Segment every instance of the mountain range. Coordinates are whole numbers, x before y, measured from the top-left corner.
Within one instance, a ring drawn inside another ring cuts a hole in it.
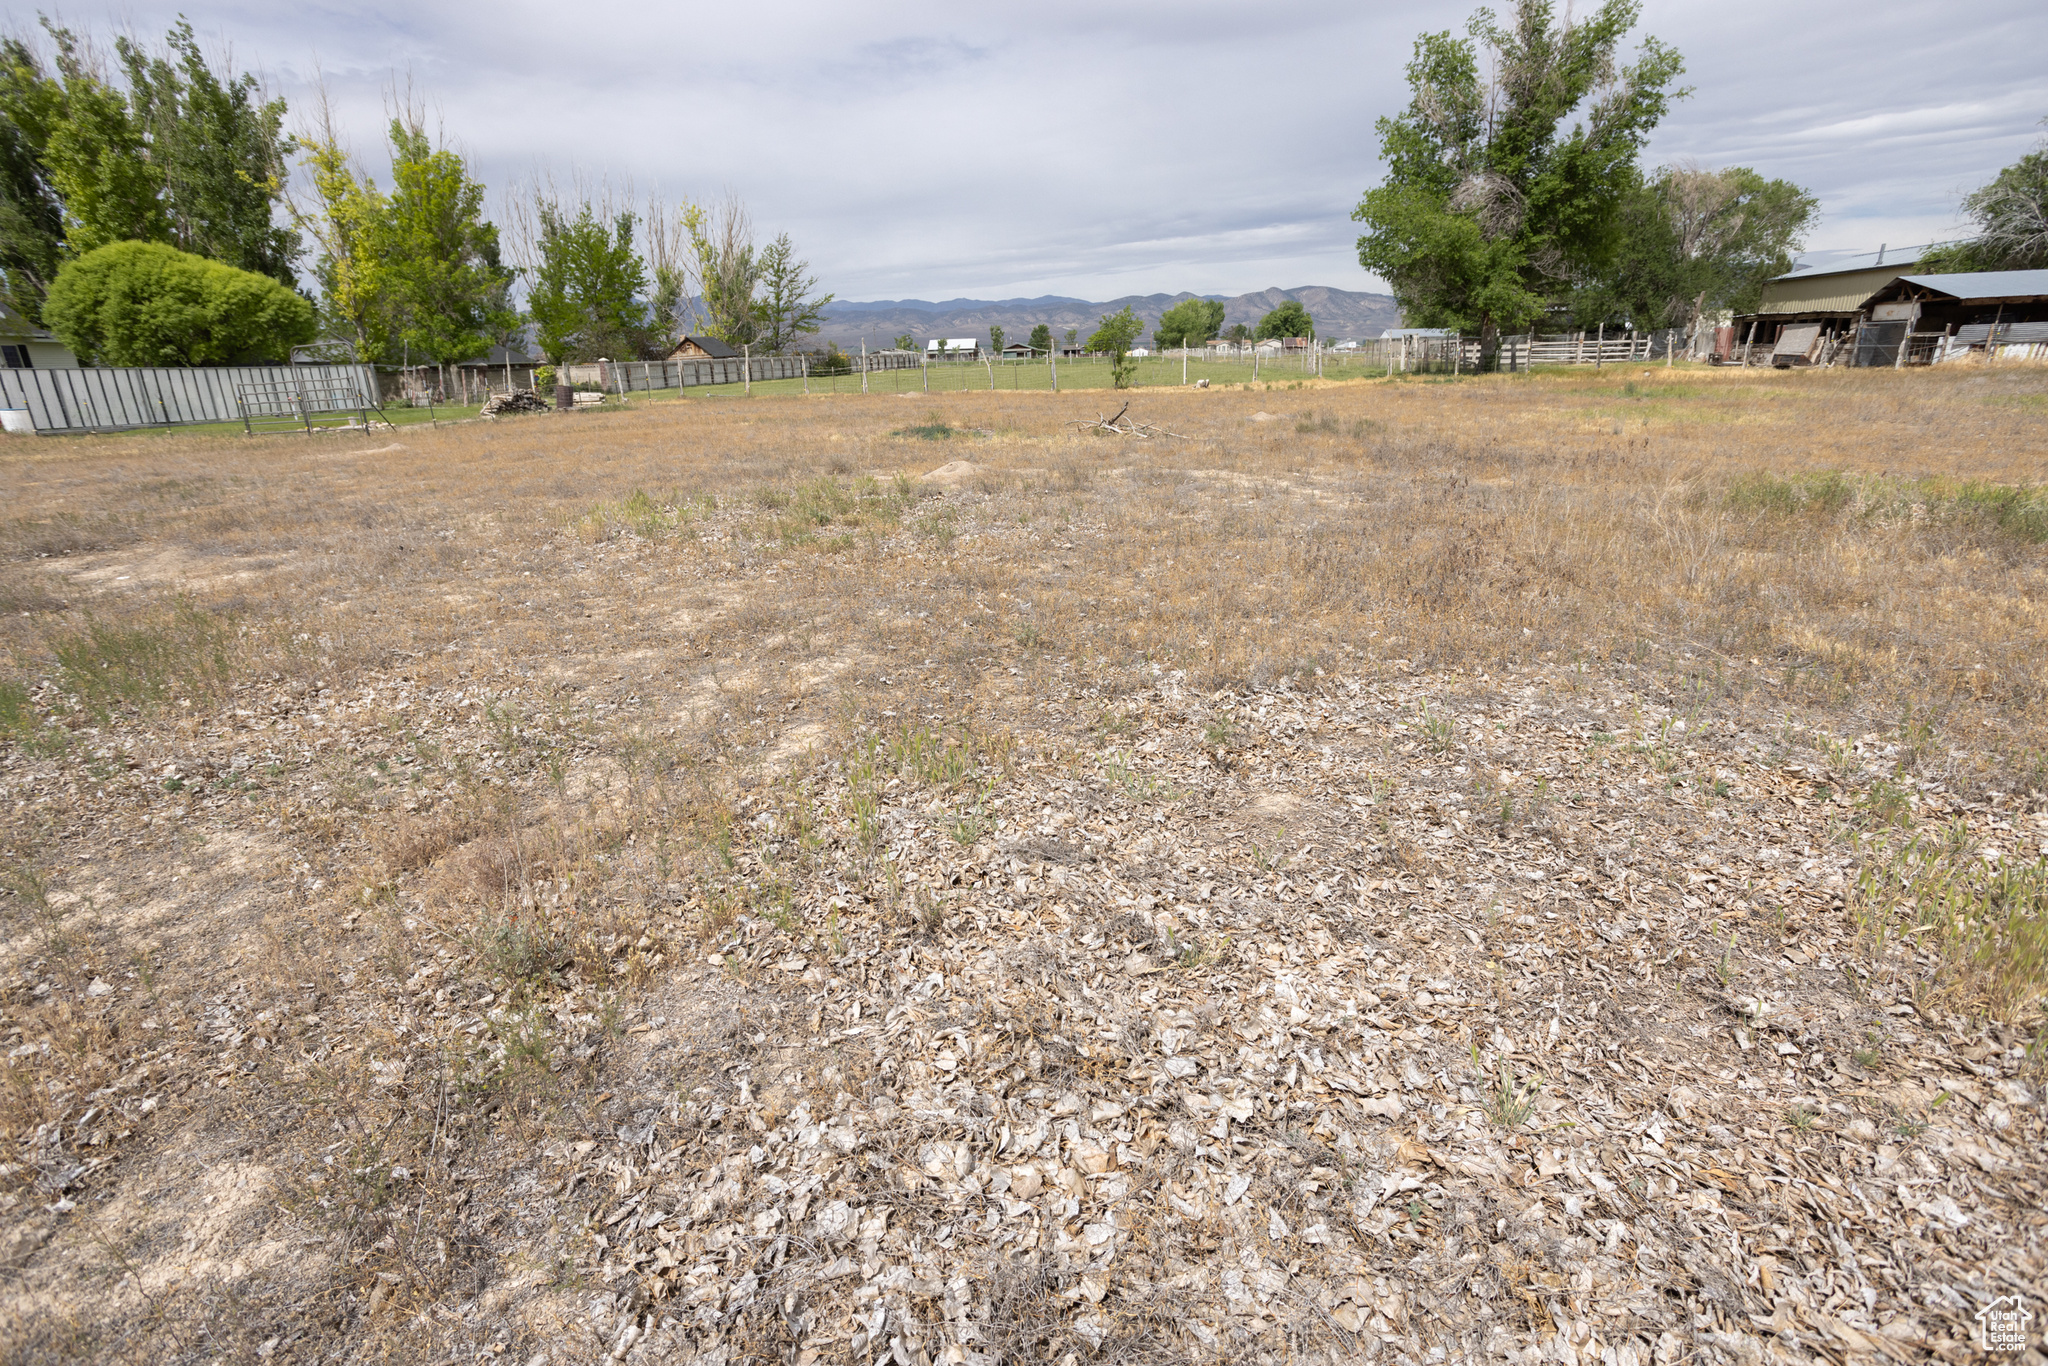
[[[1007,340],[1025,340],[1035,324],[1046,323],[1059,338],[1073,328],[1084,341],[1104,316],[1128,306],[1144,321],[1146,344],[1163,313],[1177,303],[1197,296],[1225,304],[1224,328],[1240,323],[1253,328],[1269,312],[1288,300],[1300,302],[1315,322],[1317,335],[1327,340],[1376,337],[1386,328],[1400,326],[1399,309],[1391,295],[1348,291],[1320,285],[1291,289],[1274,288],[1232,297],[1188,293],[1135,295],[1095,303],[1066,296],[988,300],[959,298],[936,302],[923,300],[837,301],[827,306],[822,329],[807,345],[837,342],[842,348],[856,350],[864,339],[870,350],[890,346],[898,335],[910,334],[921,346],[928,338],[974,338],[985,343],[990,325],[1003,327]]]

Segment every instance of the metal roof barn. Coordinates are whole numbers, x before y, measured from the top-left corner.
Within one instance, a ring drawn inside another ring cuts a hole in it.
[[[1878,289],[1864,300],[1868,304],[1876,304],[1888,298],[1903,297],[1915,289],[1961,303],[1982,305],[2019,304],[2048,300],[2048,269],[1988,272],[1964,272],[1943,274],[1901,275]]]
[[[1754,317],[1767,322],[1829,314],[1848,316],[1857,313],[1874,292],[1890,284],[1918,262],[1904,261],[1895,266],[1861,267],[1847,270],[1788,274],[1765,281]]]

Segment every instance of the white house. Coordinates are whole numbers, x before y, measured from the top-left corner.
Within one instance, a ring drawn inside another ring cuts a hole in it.
[[[63,369],[80,368],[76,356],[47,330],[33,327],[24,319],[10,309],[0,306],[0,364],[11,369]]]
[[[970,360],[979,358],[980,346],[978,340],[972,337],[963,339],[928,339],[926,349],[927,359],[963,359]]]

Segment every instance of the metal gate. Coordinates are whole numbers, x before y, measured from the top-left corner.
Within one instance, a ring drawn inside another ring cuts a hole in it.
[[[296,429],[312,430],[320,418],[341,418],[367,428],[375,402],[366,396],[356,376],[312,378],[294,374],[288,378],[255,380],[237,386],[237,401],[246,431]]]
[[[1852,365],[1859,367],[1891,367],[1897,362],[1900,347],[1905,341],[1911,323],[1902,321],[1865,322],[1856,334]]]

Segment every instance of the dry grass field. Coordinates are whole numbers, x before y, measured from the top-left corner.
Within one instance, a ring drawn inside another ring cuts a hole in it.
[[[1179,435],[1144,441],[1078,434],[1104,394],[715,399],[356,436],[8,441],[0,458],[0,1361],[125,1362],[1732,1362],[1975,1360],[1979,1310],[2048,1283],[2042,1003],[2048,988],[2048,371],[2019,367],[1910,374],[1655,369],[1138,394],[1134,413]]]

